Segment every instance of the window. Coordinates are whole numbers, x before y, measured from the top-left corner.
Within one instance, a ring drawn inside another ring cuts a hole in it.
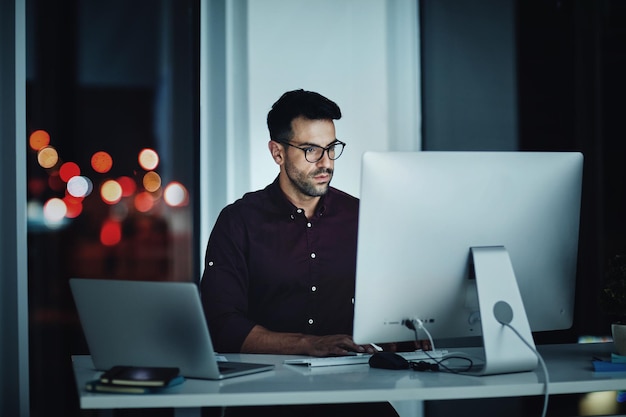
[[[199,137],[199,3],[194,0],[134,0],[54,2],[33,0],[27,4],[27,161],[31,416],[43,415],[51,409],[60,415],[71,415],[77,406],[70,356],[87,352],[68,286],[70,277],[187,281],[199,279],[199,255],[196,242],[196,196]]]

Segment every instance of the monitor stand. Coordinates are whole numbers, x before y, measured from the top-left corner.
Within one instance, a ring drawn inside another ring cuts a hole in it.
[[[534,348],[534,342],[523,303],[508,252],[503,246],[492,246],[490,247],[474,247],[470,249],[475,275],[485,355],[485,365],[477,374],[485,375],[520,372],[534,370],[538,364],[538,360],[534,352],[513,331],[501,323],[508,323],[517,330],[524,339]]]

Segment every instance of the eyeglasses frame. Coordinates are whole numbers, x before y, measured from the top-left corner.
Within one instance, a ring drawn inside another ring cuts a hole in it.
[[[305,160],[310,163],[316,163],[323,159],[325,153],[327,154],[329,159],[334,161],[340,157],[347,144],[337,139],[336,138],[333,142],[326,147],[322,147],[314,144],[304,145],[298,146],[293,144],[286,140],[275,140],[276,142],[281,144],[290,146],[294,148],[302,150],[304,152]],[[315,161],[310,161],[307,157],[307,148],[318,148],[323,150],[319,158]],[[342,144],[342,152],[337,156],[333,158],[330,155],[330,149],[338,144]]]

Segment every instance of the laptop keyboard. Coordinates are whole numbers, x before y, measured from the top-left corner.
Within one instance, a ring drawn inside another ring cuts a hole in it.
[[[355,354],[355,355],[328,357],[313,357],[294,359],[289,359],[284,361],[285,364],[298,365],[307,365],[310,367],[334,366],[345,365],[368,364],[371,354]],[[397,352],[397,354],[403,357],[408,361],[419,361],[434,362],[443,358],[448,354],[448,350],[438,349],[439,350],[429,351],[427,353],[423,351],[401,352]]]

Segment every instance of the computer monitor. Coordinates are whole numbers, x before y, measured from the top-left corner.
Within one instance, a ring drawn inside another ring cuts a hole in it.
[[[415,340],[415,333],[405,325],[407,320],[419,319],[435,340],[482,336],[487,363],[483,373],[503,373],[535,369],[538,359],[517,337],[500,323],[497,310],[504,305],[509,310],[511,325],[533,344],[531,332],[571,328],[573,320],[583,156],[576,152],[425,152],[367,152],[363,155],[360,203],[353,338],[358,343],[383,343]],[[518,356],[524,356],[517,365]]]

